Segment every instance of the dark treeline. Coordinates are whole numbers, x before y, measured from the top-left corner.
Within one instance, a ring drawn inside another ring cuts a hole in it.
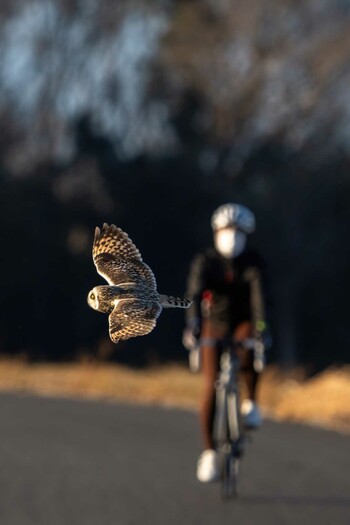
[[[279,173],[282,165],[297,165],[299,160],[288,155],[280,144],[268,144],[250,160],[240,177],[232,183],[219,172],[213,177],[204,177],[195,160],[196,143],[188,143],[188,151],[165,160],[153,161],[146,157],[120,163],[107,140],[92,133],[87,119],[77,125],[78,155],[69,166],[46,165],[37,169],[33,175],[18,181],[2,173],[0,210],[3,253],[1,260],[3,280],[1,299],[1,351],[8,353],[27,353],[33,359],[65,359],[83,355],[117,359],[124,362],[139,363],[186,358],[181,343],[182,315],[173,311],[162,313],[157,329],[149,336],[114,346],[108,339],[106,317],[89,309],[85,301],[88,290],[102,281],[93,268],[91,249],[94,227],[105,222],[115,222],[128,232],[157,276],[159,290],[175,294],[184,293],[188,265],[194,254],[211,242],[210,214],[220,202],[232,200],[244,202],[257,212],[258,230],[252,241],[264,255],[268,263],[270,316],[275,342],[270,358],[282,361],[295,360],[321,367],[333,362],[347,362],[346,289],[349,279],[346,270],[348,259],[342,244],[348,219],[347,165],[337,165],[293,178],[286,168],[282,180]],[[185,122],[192,122],[188,114]]]
[[[114,2],[90,2],[88,7],[54,0],[37,4],[33,13],[25,2],[4,14],[2,40],[4,52],[0,57],[1,107],[0,231],[2,240],[0,351],[7,354],[26,354],[32,359],[64,360],[87,356],[136,364],[187,358],[180,339],[184,318],[179,311],[164,312],[151,335],[114,346],[108,339],[107,318],[87,307],[87,291],[102,281],[92,264],[91,249],[95,225],[114,222],[129,234],[156,275],[159,291],[176,295],[184,294],[188,268],[193,255],[211,243],[210,217],[215,207],[226,201],[243,202],[256,212],[258,228],[251,241],[266,259],[269,279],[268,293],[269,317],[275,342],[268,359],[282,363],[305,363],[312,371],[334,363],[348,362],[347,296],[350,256],[345,244],[350,215],[349,158],[341,86],[347,85],[345,22],[350,20],[348,9],[341,2],[308,9],[270,1],[269,20],[258,2],[251,2],[257,26],[246,24],[244,2],[234,17],[230,15],[240,2],[169,2],[167,9],[142,1],[120,7]],[[16,48],[21,36],[21,23],[32,37],[35,61],[26,54],[27,67],[10,69]],[[337,75],[325,75],[333,61],[324,52],[333,22],[339,20]],[[295,36],[289,35],[287,20],[293,20]],[[32,90],[23,91],[29,70]],[[44,39],[51,55],[36,44]],[[271,20],[278,23],[273,34],[269,29]],[[321,22],[317,28],[310,23],[315,17]],[[307,58],[295,49],[302,45]],[[43,72],[44,83],[34,82]],[[125,62],[113,59],[125,53]],[[190,39],[194,28],[198,39]]]

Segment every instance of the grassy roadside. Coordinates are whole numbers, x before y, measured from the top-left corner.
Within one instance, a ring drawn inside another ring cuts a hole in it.
[[[198,406],[201,389],[201,377],[190,373],[185,366],[169,365],[142,370],[135,370],[112,364],[88,363],[51,364],[29,364],[20,360],[0,359],[0,391],[5,392],[11,391],[58,397],[72,397],[114,400],[128,402],[182,407],[193,410]],[[350,366],[340,368],[329,369],[308,380],[301,379],[300,375],[286,376],[274,367],[269,367],[263,375],[260,387],[260,401],[265,414],[275,419],[310,423],[350,433],[350,407],[348,401],[350,397]]]

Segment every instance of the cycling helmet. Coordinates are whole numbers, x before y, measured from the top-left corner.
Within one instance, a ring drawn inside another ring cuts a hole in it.
[[[212,216],[211,224],[214,231],[223,228],[233,226],[247,234],[253,233],[255,231],[256,223],[254,214],[246,207],[239,204],[230,203],[222,205],[216,209]]]

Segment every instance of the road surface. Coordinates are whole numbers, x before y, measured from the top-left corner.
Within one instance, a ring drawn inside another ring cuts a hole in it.
[[[0,525],[163,525],[286,525],[300,523],[311,525],[350,525],[350,440],[348,436],[304,426],[269,422],[256,434],[244,460],[241,484],[241,495],[237,501],[221,502],[218,484],[202,485],[195,480],[195,465],[200,446],[196,415],[185,411],[161,408],[129,406],[108,403],[37,398],[2,394],[0,400]]]

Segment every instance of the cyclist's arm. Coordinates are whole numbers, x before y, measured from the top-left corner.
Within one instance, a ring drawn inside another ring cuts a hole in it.
[[[254,329],[254,336],[260,338],[262,334],[268,330],[266,315],[265,292],[266,286],[263,266],[259,264],[249,265],[245,271],[244,276],[250,286],[250,294],[251,312]]]

